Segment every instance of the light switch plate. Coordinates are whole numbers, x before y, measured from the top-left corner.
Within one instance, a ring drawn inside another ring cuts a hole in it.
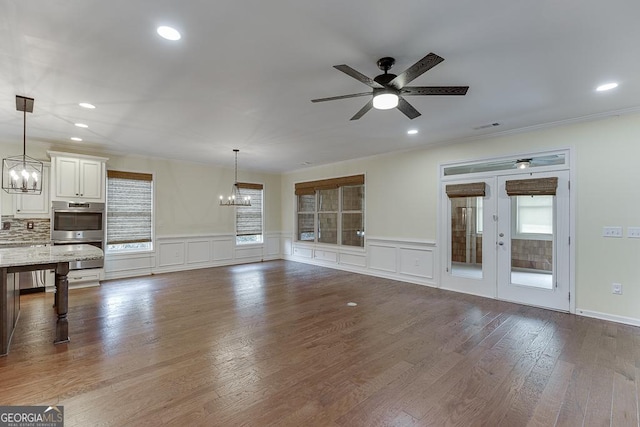
[[[620,226],[606,226],[604,227],[603,228],[603,237],[612,237],[621,238],[623,234],[622,231],[622,227]]]
[[[627,237],[630,238],[640,238],[640,227],[628,227],[627,230]]]

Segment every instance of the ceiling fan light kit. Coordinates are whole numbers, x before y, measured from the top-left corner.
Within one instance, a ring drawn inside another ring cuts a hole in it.
[[[380,110],[385,110],[395,108],[398,106],[399,98],[397,94],[390,91],[382,90],[373,96],[373,107]]]
[[[433,53],[430,53],[399,75],[392,74],[388,72],[395,63],[395,59],[391,57],[384,57],[377,60],[377,65],[384,73],[372,79],[345,64],[333,66],[337,69],[372,88],[373,92],[368,92],[323,98],[311,100],[315,103],[364,96],[372,96],[371,100],[354,115],[350,120],[357,120],[372,108],[383,110],[397,108],[411,120],[421,115],[404,97],[409,96],[442,95],[465,95],[469,86],[405,86],[410,82],[444,60],[443,58]]]
[[[16,109],[23,112],[23,154],[21,155],[4,158],[2,166],[2,187],[7,193],[14,194],[41,194],[42,190],[42,181],[43,163],[26,155],[26,112],[33,112],[34,99],[16,95]]]

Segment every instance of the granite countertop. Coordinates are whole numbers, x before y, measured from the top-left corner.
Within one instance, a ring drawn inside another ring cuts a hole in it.
[[[14,248],[0,248],[0,268],[30,265],[89,260],[103,258],[104,254],[102,250],[91,245],[85,244],[72,245],[46,246],[12,247]]]
[[[0,240],[0,248],[13,247],[22,247],[35,246],[50,245],[52,240]]]

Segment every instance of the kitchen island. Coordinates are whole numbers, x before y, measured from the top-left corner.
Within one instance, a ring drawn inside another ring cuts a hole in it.
[[[55,290],[54,306],[57,316],[54,344],[69,342],[67,313],[68,309],[68,282],[69,262],[99,259],[103,258],[103,251],[91,245],[83,244],[73,245],[26,247],[0,249],[0,356],[7,355],[9,346],[19,316],[20,304],[19,288],[14,278],[14,274],[27,271],[55,269]]]

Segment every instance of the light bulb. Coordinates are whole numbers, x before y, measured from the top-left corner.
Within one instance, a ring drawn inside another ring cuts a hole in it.
[[[33,179],[37,182],[38,180],[38,176],[36,172],[33,172],[32,175]]]
[[[381,93],[374,96],[373,101],[373,107],[377,109],[383,110],[390,109],[397,107],[398,103],[398,95],[391,93]]]
[[[28,173],[24,168],[21,173],[22,177],[26,179],[30,178]]]

